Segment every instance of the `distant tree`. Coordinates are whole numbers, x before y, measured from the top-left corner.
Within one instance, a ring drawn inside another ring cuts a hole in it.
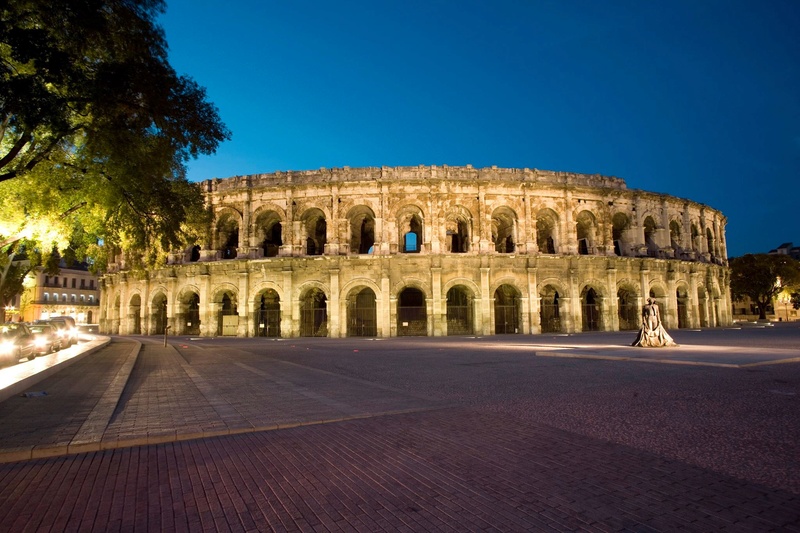
[[[793,307],[793,309],[800,309],[800,292],[793,292],[791,295],[791,303]]]
[[[759,306],[759,319],[765,319],[767,306],[771,303],[777,294],[787,288],[800,287],[800,262],[785,255],[769,254],[748,254],[741,257],[730,259],[729,264],[731,271],[731,291],[734,299],[740,300],[746,295]]]
[[[72,249],[77,256],[92,258],[100,268],[107,249],[129,250],[142,264],[155,263],[163,252],[187,240],[187,222],[204,208],[200,188],[186,179],[185,165],[189,158],[212,153],[230,135],[201,87],[189,77],[178,75],[168,62],[164,33],[154,20],[165,10],[164,0],[6,0],[0,8],[0,198],[3,210],[0,225],[0,272],[8,273],[0,280],[0,294],[9,272],[14,246],[41,251]]]

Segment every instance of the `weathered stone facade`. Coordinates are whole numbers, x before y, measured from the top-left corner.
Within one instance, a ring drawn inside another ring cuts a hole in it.
[[[535,333],[638,329],[643,299],[657,297],[667,328],[720,326],[731,323],[724,215],[706,205],[662,194],[627,189],[623,180],[611,177],[524,169],[419,166],[398,168],[325,169],[212,179],[202,184],[214,215],[208,243],[170,256],[169,265],[139,277],[125,270],[123,261],[112,265],[102,281],[101,329],[112,334],[160,334],[168,324],[171,334],[261,336],[373,336]]]

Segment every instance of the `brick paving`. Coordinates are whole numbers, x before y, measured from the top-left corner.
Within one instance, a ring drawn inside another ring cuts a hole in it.
[[[630,361],[537,357],[534,350],[519,349],[534,336],[490,339],[304,340],[213,339],[195,342],[178,338],[167,349],[151,339],[142,339],[142,349],[122,338],[37,385],[48,396],[0,401],[0,456],[9,461],[25,449],[34,457],[0,464],[0,531],[688,531],[800,531],[800,393],[800,363],[787,363],[746,369],[643,364]],[[787,360],[800,331],[785,328],[758,343],[760,356],[771,347]],[[571,341],[599,347],[614,336],[589,336]],[[701,338],[713,347],[720,343],[716,331]],[[79,444],[96,448],[76,454]]]

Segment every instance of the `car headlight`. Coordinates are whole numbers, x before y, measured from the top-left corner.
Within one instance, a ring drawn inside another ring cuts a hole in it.
[[[38,348],[42,348],[46,346],[47,344],[47,339],[42,337],[37,337],[34,341],[35,346]]]
[[[7,340],[0,343],[0,354],[9,354],[13,353],[14,349],[14,343],[11,341]]]

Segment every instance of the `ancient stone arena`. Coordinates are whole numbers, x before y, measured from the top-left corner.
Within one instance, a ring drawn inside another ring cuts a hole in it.
[[[168,266],[143,274],[130,272],[121,256],[102,279],[101,329],[106,333],[124,334],[180,334],[201,336],[278,337],[372,337],[562,333],[638,329],[643,302],[649,297],[657,299],[666,328],[694,328],[727,325],[731,323],[724,214],[696,201],[628,188],[622,178],[526,169],[419,166],[395,168],[328,169],[241,176],[201,183],[213,215],[208,242],[170,255]]]

